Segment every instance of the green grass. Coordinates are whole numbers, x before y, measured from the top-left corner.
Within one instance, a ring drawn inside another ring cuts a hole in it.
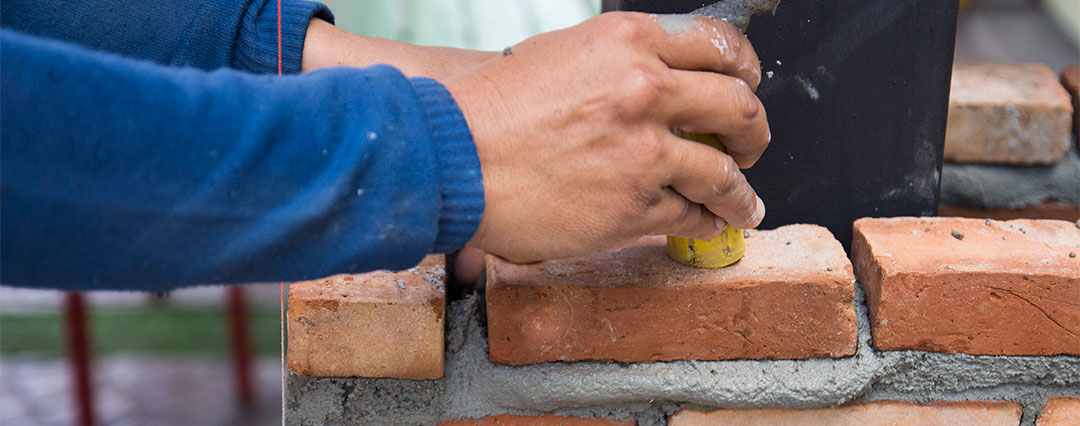
[[[119,353],[192,355],[190,354],[224,354],[229,350],[227,313],[221,309],[165,306],[92,309],[89,314],[89,335],[94,355]],[[0,354],[27,353],[61,356],[65,348],[64,318],[58,313],[0,313]],[[249,332],[254,351],[258,354],[275,355],[280,351],[280,338],[279,311],[267,309],[249,310]]]

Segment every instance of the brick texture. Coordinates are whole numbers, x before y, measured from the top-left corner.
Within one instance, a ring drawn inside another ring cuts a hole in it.
[[[983,163],[1027,165],[1034,164],[1052,164],[1058,162],[1069,148],[1073,109],[1069,95],[1059,82],[1056,74],[1046,64],[1000,64],[958,63],[953,68],[948,122],[944,154],[945,161],[965,163]]]
[[[1019,404],[1007,402],[968,402],[921,405],[897,401],[881,401],[868,403],[859,403],[833,408],[799,410],[787,409],[719,410],[705,412],[687,409],[675,413],[669,420],[669,426],[705,426],[719,425],[742,426],[847,426],[878,425],[907,426],[951,426],[968,425],[991,426],[1017,426],[1021,417],[1021,408]]]
[[[1055,201],[1046,201],[1037,205],[1027,207],[1011,209],[1005,208],[980,208],[965,206],[940,206],[938,210],[938,216],[949,217],[988,218],[998,220],[1029,219],[1053,219],[1074,222],[1080,220],[1080,205]]]
[[[445,279],[444,256],[428,256],[418,267],[402,272],[380,271],[358,275],[340,275],[324,279],[291,284],[289,292],[288,320],[288,352],[287,363],[290,370],[301,375],[340,377],[377,377],[411,379],[438,379],[444,375],[444,331]]]
[[[583,418],[579,417],[566,417],[553,415],[535,416],[500,415],[476,419],[470,419],[444,422],[439,424],[445,426],[632,426],[636,425],[636,421],[632,419]]]
[[[856,350],[856,325],[853,304],[854,279],[851,266],[841,246],[824,227],[792,224],[773,231],[749,231],[746,256],[738,263],[723,269],[696,269],[676,263],[667,257],[664,237],[643,238],[637,245],[615,252],[528,265],[515,265],[490,256],[487,260],[487,301],[490,357],[493,362],[512,365],[583,360],[638,362],[697,359],[712,360],[747,358],[797,359],[850,356]]]
[[[861,219],[855,222],[852,258],[858,280],[866,291],[874,346],[882,350],[912,350],[993,355],[1035,355],[1080,354],[1080,232],[1075,223],[1051,220],[1017,220],[1005,222],[982,219],[948,218],[909,218]]]
[[[1036,426],[1073,426],[1080,425],[1080,398],[1070,397],[1059,397],[1050,399],[1037,418]]]
[[[1080,65],[1071,65],[1066,67],[1062,70],[1061,79],[1061,83],[1070,94],[1072,98],[1073,112],[1073,128],[1075,134],[1080,135]]]

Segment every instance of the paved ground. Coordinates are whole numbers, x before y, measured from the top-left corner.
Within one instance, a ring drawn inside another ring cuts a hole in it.
[[[98,425],[240,425],[275,425],[281,423],[281,390],[280,361],[275,358],[257,360],[255,375],[256,401],[251,407],[245,408],[234,400],[232,377],[226,362],[219,358],[177,358],[112,357],[96,361],[93,373]],[[69,389],[68,367],[65,361],[53,358],[43,359],[26,356],[5,356],[0,362],[0,425],[74,425],[74,404]]]

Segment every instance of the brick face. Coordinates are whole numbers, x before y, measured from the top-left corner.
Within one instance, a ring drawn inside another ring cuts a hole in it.
[[[895,401],[880,401],[868,403],[859,403],[833,408],[797,410],[789,409],[721,410],[705,412],[687,409],[675,413],[669,420],[669,426],[706,426],[719,425],[744,426],[841,426],[882,425],[905,426],[950,426],[969,425],[992,426],[1017,426],[1021,417],[1021,408],[1018,404],[1006,402],[967,402],[924,405]]]
[[[1061,79],[1061,83],[1070,94],[1072,98],[1073,112],[1073,129],[1075,134],[1080,135],[1080,65],[1071,65],[1066,67],[1062,70]]]
[[[1001,64],[957,63],[953,70],[944,159],[951,162],[1009,164],[1052,164],[1058,162],[1069,148],[1073,109],[1069,95],[1059,82],[1056,74],[1046,64]]]
[[[735,265],[721,269],[699,269],[680,265],[667,257],[665,237],[649,237],[631,247],[615,252],[528,265],[515,265],[490,256],[487,260],[487,298],[490,360],[510,365],[583,360],[638,362],[694,359],[711,360],[746,358],[795,359],[850,356],[855,353],[856,343],[852,268],[841,246],[824,227],[792,224],[773,231],[749,231],[746,256]]]
[[[1035,355],[1080,354],[1080,254],[1080,231],[1074,223],[1051,220],[1017,220],[1005,222],[980,219],[944,218],[906,218],[866,219],[855,221],[852,258],[858,280],[866,291],[874,346],[882,350],[912,350],[993,355]]]
[[[288,314],[288,366],[294,373],[302,375],[340,377],[379,377],[409,379],[438,379],[444,374],[444,330],[445,280],[444,256],[428,256],[418,267],[402,272],[380,271],[358,275],[341,275],[313,281],[290,284]]]
[[[1036,426],[1073,426],[1080,425],[1080,398],[1070,397],[1059,397],[1050,399],[1037,418]]]
[[[632,426],[637,423],[632,419],[583,418],[579,417],[566,417],[553,415],[535,416],[500,415],[487,417],[480,419],[472,419],[449,421],[439,424],[445,426]]]
[[[1029,219],[1053,219],[1074,222],[1080,220],[1080,205],[1055,201],[1046,201],[1037,205],[1013,209],[1001,208],[980,208],[965,206],[941,206],[938,210],[938,216],[949,217],[988,218],[998,220]]]

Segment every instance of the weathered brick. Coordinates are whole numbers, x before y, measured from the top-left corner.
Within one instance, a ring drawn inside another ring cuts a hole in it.
[[[1005,64],[957,63],[953,70],[944,157],[946,161],[968,163],[1018,164],[1052,164],[1060,161],[1069,147],[1073,109],[1069,95],[1059,82],[1056,74],[1045,64]]]
[[[710,425],[749,426],[753,425],[786,426],[840,426],[883,425],[906,426],[947,426],[968,425],[991,426],[1015,426],[1019,424],[1022,410],[1019,404],[1008,402],[965,402],[922,405],[899,401],[880,401],[867,403],[858,403],[832,408],[796,410],[790,409],[719,410],[705,412],[689,409],[680,410],[669,419],[669,426],[701,426]]]
[[[1080,425],[1080,398],[1070,397],[1059,397],[1057,398],[1051,398],[1038,416],[1036,426],[1073,426]]]
[[[528,416],[506,415],[492,416],[479,419],[469,419],[443,422],[439,424],[446,426],[569,426],[633,426],[637,422],[632,419],[618,419],[569,417],[550,415],[541,416]]]
[[[874,346],[882,350],[912,350],[993,355],[1035,355],[1080,354],[1080,255],[1080,230],[1074,223],[1052,220],[1016,220],[1004,222],[985,219],[904,217],[883,219],[864,218],[855,222],[852,258],[859,281],[866,291]]]
[[[528,265],[515,265],[489,255],[487,262],[487,302],[490,358],[493,362],[512,365],[583,360],[638,362],[697,359],[712,360],[747,358],[795,359],[850,356],[856,350],[856,324],[853,303],[854,279],[851,266],[841,246],[825,228],[813,225],[789,225],[773,231],[749,231],[746,256],[736,264],[722,269],[695,269],[668,259],[664,237],[648,237],[621,251]]]
[[[1018,208],[981,208],[966,206],[940,206],[938,210],[938,216],[949,217],[988,218],[998,220],[1029,219],[1053,219],[1074,222],[1080,220],[1080,205],[1055,201],[1046,201],[1040,204]]]
[[[1063,68],[1060,79],[1062,84],[1071,95],[1074,114],[1073,115],[1073,128],[1075,134],[1080,135],[1080,65],[1071,65]]]
[[[445,281],[444,255],[426,257],[419,266],[403,272],[380,271],[357,275],[340,275],[318,280],[291,284],[289,292],[288,321],[288,368],[299,375],[346,377],[378,377],[408,379],[438,379],[444,375],[444,329]]]

